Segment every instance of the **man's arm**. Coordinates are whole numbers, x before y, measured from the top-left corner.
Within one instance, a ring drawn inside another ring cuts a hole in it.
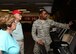
[[[32,26],[32,36],[35,42],[36,40],[37,42],[38,38],[36,32],[37,28],[36,27],[36,23],[34,22]]]
[[[37,25],[36,27],[37,23],[35,21],[32,26],[32,36],[35,41],[38,41],[39,38],[37,36]]]
[[[63,28],[69,29],[69,24],[65,24],[53,21],[52,20],[52,25],[55,26]]]
[[[37,30],[36,23],[33,23],[32,30],[32,36],[35,42],[37,42],[39,44],[43,45],[43,43],[42,39],[38,38],[37,35]]]

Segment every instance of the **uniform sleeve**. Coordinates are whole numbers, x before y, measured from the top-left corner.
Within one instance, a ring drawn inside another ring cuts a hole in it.
[[[63,28],[69,29],[69,25],[67,24],[60,23],[58,22],[52,21],[51,25]]]
[[[35,21],[32,26],[32,36],[35,41],[39,41],[37,40],[39,39],[36,34],[38,33],[36,33],[37,31],[37,27]]]

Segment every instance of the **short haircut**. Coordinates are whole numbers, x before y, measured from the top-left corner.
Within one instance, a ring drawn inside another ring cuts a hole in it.
[[[44,9],[43,9],[39,11],[39,15],[40,14],[44,11],[48,14],[48,12]]]

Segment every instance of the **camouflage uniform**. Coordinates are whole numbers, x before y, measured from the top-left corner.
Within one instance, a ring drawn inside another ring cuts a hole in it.
[[[50,29],[53,25],[59,27],[67,28],[66,24],[62,24],[54,21],[50,19],[45,20],[45,24],[44,22],[43,24],[39,18],[38,20],[34,21],[32,28],[32,36],[35,42],[35,43],[34,50],[34,54],[40,54],[39,50],[40,52],[40,49],[37,43],[36,42],[37,41],[40,39],[42,39],[43,40],[47,53],[50,49],[50,45],[52,41],[50,37]]]

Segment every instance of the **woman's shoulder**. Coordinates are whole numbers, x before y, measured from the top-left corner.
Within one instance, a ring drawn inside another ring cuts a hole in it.
[[[0,30],[0,37],[5,37],[5,38],[9,36],[9,34],[5,31],[4,30]]]

